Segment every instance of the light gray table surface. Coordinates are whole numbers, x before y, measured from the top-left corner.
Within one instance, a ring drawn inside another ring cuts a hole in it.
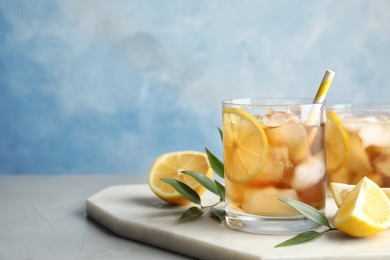
[[[117,236],[93,220],[87,217],[85,207],[86,198],[111,185],[134,184],[147,183],[146,175],[14,175],[0,175],[0,260],[25,259],[34,260],[59,259],[187,259],[191,258],[131,240]]]

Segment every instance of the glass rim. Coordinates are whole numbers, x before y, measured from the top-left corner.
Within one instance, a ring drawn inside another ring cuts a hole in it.
[[[342,103],[332,104],[327,107],[329,110],[338,111],[359,111],[368,112],[373,111],[373,112],[377,111],[381,111],[390,112],[390,103],[383,103],[367,102],[365,103]]]
[[[245,97],[241,98],[236,98],[226,99],[222,101],[223,105],[246,106],[260,106],[258,107],[267,106],[300,106],[317,104],[318,105],[322,105],[326,104],[326,101],[321,102],[317,103],[313,103],[313,98],[303,97]]]

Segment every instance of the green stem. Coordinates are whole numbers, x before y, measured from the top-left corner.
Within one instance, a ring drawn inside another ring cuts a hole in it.
[[[330,228],[322,232],[323,233],[335,230],[338,230],[335,228],[328,227]]]
[[[211,205],[205,206],[200,205],[201,207],[201,209],[211,208],[223,202],[220,201],[216,203]]]

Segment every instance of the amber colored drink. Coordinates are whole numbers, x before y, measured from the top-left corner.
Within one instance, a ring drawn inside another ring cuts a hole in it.
[[[298,200],[307,204],[323,212],[325,205],[326,187],[324,139],[325,108],[323,104],[316,105],[314,110],[310,100],[260,99],[243,99],[224,102],[223,127],[227,222],[230,227],[250,232],[267,233],[289,233],[316,228],[316,224],[305,218],[297,211],[279,199],[283,198]]]
[[[328,167],[328,182],[339,182],[349,184],[355,184],[361,180],[364,176],[368,177],[382,187],[390,187],[390,106],[374,104],[361,104],[351,105],[346,104],[342,105],[335,105],[330,108],[330,112],[337,115],[335,121],[340,120],[336,125],[337,131],[330,131],[332,134],[327,134],[327,139],[332,140],[337,139],[336,135],[338,131],[343,132],[343,138],[339,137],[340,147],[338,152],[341,155],[328,158],[328,165],[337,165],[338,167]],[[343,144],[346,151],[341,151]]]

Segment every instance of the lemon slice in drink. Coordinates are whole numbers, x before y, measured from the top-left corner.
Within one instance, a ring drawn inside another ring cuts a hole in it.
[[[330,185],[330,189],[332,193],[334,200],[338,208],[339,207],[340,207],[348,195],[356,185],[340,183],[335,182],[331,182]],[[390,200],[390,188],[381,188],[381,189],[386,195]]]
[[[335,112],[331,111],[327,112],[326,135],[326,154],[327,158],[326,163],[327,173],[333,173],[339,170],[346,163],[348,159],[350,146],[349,139],[347,133],[343,127],[341,121]]]
[[[355,237],[365,237],[374,235],[390,227],[390,203],[389,199],[379,186],[368,178],[364,177],[352,190],[345,199],[334,217],[334,226],[341,231]]]
[[[205,174],[207,177],[212,178],[212,169],[209,163],[208,158],[206,153],[194,151],[179,151],[177,152],[173,152],[162,154],[155,160],[150,169],[148,175],[148,183],[151,190],[161,199],[171,204],[179,205],[188,203],[189,201],[180,194],[170,185],[159,179],[164,178],[169,178],[176,179],[185,183],[198,193],[199,196],[205,192],[205,188],[189,175],[183,174],[180,172],[181,170],[194,171]]]
[[[225,176],[231,181],[235,183],[243,183],[251,179],[257,175],[263,167],[267,156],[268,146],[268,142],[267,137],[262,125],[254,116],[243,110],[235,108],[223,108],[223,130],[224,156]]]

